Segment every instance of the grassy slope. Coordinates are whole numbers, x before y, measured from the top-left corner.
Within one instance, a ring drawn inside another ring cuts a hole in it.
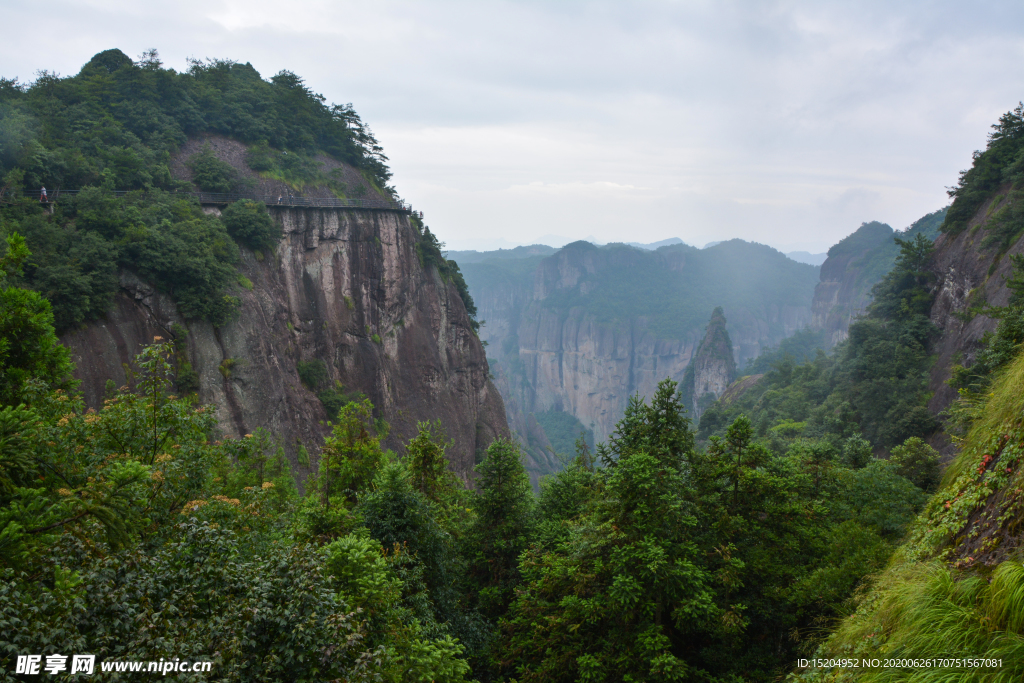
[[[809,670],[794,674],[793,680],[838,681],[1019,681],[1024,673],[1024,567],[1021,563],[1021,523],[1024,512],[1024,394],[1019,390],[1024,380],[1024,356],[1018,357],[1004,373],[979,411],[980,417],[963,441],[961,453],[946,471],[942,487],[930,500],[886,570],[874,580],[855,613],[845,619],[819,650],[818,657],[985,657],[1003,660],[1000,668],[976,669],[925,667],[904,670],[877,668]]]

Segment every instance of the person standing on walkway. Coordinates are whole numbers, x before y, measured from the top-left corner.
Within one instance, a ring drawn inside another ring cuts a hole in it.
[[[47,192],[45,186],[42,186],[41,190],[40,201],[42,203],[48,202],[47,197]]]

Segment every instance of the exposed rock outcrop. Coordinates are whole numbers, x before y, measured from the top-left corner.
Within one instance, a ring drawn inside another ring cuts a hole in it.
[[[892,243],[895,232],[889,225],[873,222],[864,224],[855,232],[829,249],[828,257],[821,266],[820,283],[816,286],[812,306],[812,329],[825,331],[825,343],[830,348],[847,339],[849,327],[854,318],[864,312],[871,301],[871,288],[889,269],[874,267],[872,260],[889,256],[887,247]],[[891,256],[887,263],[891,267]]]
[[[764,377],[763,373],[742,377],[733,382],[719,398],[723,405],[739,399],[744,394],[758,383]]]
[[[1019,238],[1004,254],[1000,254],[998,244],[983,246],[989,231],[989,222],[1011,198],[1008,183],[980,207],[966,229],[956,235],[942,234],[936,240],[931,266],[937,290],[930,317],[941,331],[941,335],[932,348],[937,357],[931,371],[929,389],[934,392],[928,406],[934,413],[942,412],[958,395],[947,383],[953,363],[971,366],[985,333],[994,332],[999,321],[969,309],[986,305],[999,307],[1009,304],[1011,292],[1006,285],[1013,268],[1009,255],[1024,254],[1024,237]]]
[[[683,398],[688,404],[691,418],[695,424],[699,422],[704,410],[725,393],[736,378],[736,364],[732,352],[732,346],[726,327],[726,319],[722,307],[715,307],[704,336],[685,372],[680,388]]]
[[[853,233],[831,247],[820,271],[820,281],[815,290],[812,305],[811,329],[824,331],[826,347],[830,349],[847,338],[850,324],[866,310],[872,299],[871,290],[892,268],[899,250],[894,238],[910,239],[919,233],[935,240],[946,213],[945,208],[922,217],[903,232],[894,231],[889,225],[877,222],[865,223]]]
[[[67,334],[62,341],[71,349],[88,404],[99,405],[108,379],[119,385],[125,382],[124,366],[153,336],[174,337],[175,330],[188,329],[188,356],[200,379],[199,400],[215,405],[223,433],[237,437],[263,426],[280,439],[302,480],[312,466],[326,428],[324,410],[318,398],[299,381],[297,362],[321,359],[333,380],[367,396],[393,428],[386,444],[396,450],[415,433],[417,421],[440,419],[455,445],[447,452],[457,473],[469,477],[478,451],[508,430],[501,398],[490,379],[485,354],[454,285],[444,282],[433,268],[423,269],[416,254],[417,235],[404,213],[388,211],[270,207],[270,211],[285,233],[275,252],[262,259],[244,249],[240,270],[253,286],[233,293],[242,300],[239,318],[219,329],[200,321],[184,321],[169,298],[125,272],[115,306],[106,319]],[[297,458],[300,443],[315,457],[308,467]]]

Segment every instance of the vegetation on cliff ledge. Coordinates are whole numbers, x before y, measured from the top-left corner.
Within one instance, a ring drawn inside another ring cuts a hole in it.
[[[379,146],[350,105],[329,105],[289,71],[265,80],[249,65],[226,61],[192,62],[185,73],[163,68],[154,51],[135,62],[116,49],[96,54],[76,76],[62,77],[44,71],[30,86],[0,78],[0,235],[20,233],[33,254],[23,267],[23,282],[50,300],[59,332],[105,314],[119,285],[118,271],[130,271],[173,298],[186,318],[203,318],[220,325],[230,319],[238,303],[231,291],[237,284],[238,243],[255,250],[271,250],[281,234],[257,202],[230,207],[221,219],[204,214],[193,200],[174,194],[192,185],[171,175],[170,156],[190,137],[213,133],[231,137],[300,164],[317,155],[326,155],[359,169],[370,181],[386,191],[390,174]],[[191,159],[197,183],[220,192],[233,189],[223,163],[206,151]],[[82,190],[77,197],[55,204],[51,213],[37,200],[44,185],[51,200],[63,190]],[[127,196],[115,197],[111,190],[130,190]]]
[[[997,218],[999,228],[985,239],[991,244],[997,244],[1002,252],[1024,231],[1024,209],[1021,205],[1021,184],[1024,179],[1024,102],[1012,111],[1004,114],[992,128],[985,151],[976,151],[971,168],[961,172],[957,184],[947,192],[953,200],[941,229],[946,233],[955,235],[965,230],[984,203],[994,198],[1001,204]]]
[[[261,203],[244,200],[227,207],[220,219],[204,213],[193,199],[175,193],[193,189],[192,183],[174,177],[171,158],[189,138],[218,134],[247,144],[245,162],[252,171],[297,187],[320,183],[334,191],[347,186],[317,160],[323,157],[352,166],[375,190],[392,197],[391,174],[380,146],[350,104],[330,104],[287,70],[265,80],[252,66],[227,60],[191,61],[187,72],[164,69],[154,50],[133,61],[117,49],[96,54],[77,75],[64,77],[44,71],[31,85],[0,77],[0,237],[17,232],[25,238],[32,255],[24,265],[21,282],[44,295],[52,306],[58,333],[105,315],[119,287],[119,273],[128,271],[173,298],[184,317],[206,319],[219,326],[231,319],[238,307],[238,244],[261,254],[274,248],[282,235]],[[234,167],[217,157],[208,145],[187,159],[194,183],[203,190],[222,192],[246,190]],[[471,297],[455,262],[431,258],[438,245],[429,231],[418,238],[444,279],[454,282],[472,318],[475,313]],[[52,200],[68,189],[82,192],[48,207],[38,202],[42,186]],[[131,191],[125,196],[114,196],[112,190]]]

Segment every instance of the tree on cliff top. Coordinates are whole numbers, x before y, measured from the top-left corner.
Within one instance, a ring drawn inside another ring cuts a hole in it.
[[[31,194],[46,186],[52,199],[62,190],[83,190],[74,200],[46,207],[28,197],[6,197],[0,209],[0,229],[22,233],[34,255],[26,262],[24,283],[50,300],[58,333],[106,314],[118,289],[118,269],[128,270],[172,297],[186,318],[203,318],[219,326],[231,318],[239,302],[230,292],[236,286],[238,253],[228,232],[241,244],[264,251],[274,244],[276,228],[252,206],[227,211],[223,222],[202,213],[194,201],[175,192],[192,186],[172,177],[171,157],[190,138],[210,134],[228,136],[260,149],[279,160],[296,160],[301,165],[323,154],[355,168],[368,183],[388,195],[391,175],[379,145],[350,105],[329,105],[291,72],[282,72],[267,81],[250,65],[224,60],[191,63],[186,73],[164,68],[153,50],[136,63],[117,49],[96,54],[75,76],[61,77],[44,71],[30,86],[0,77],[0,177],[4,186]],[[193,173],[199,185],[225,192],[235,185],[231,170],[208,150],[192,156]],[[134,190],[128,197],[114,198],[111,190]]]
[[[186,73],[163,68],[154,51],[137,63],[117,49],[98,53],[74,76],[62,78],[46,71],[29,87],[12,80],[0,79],[0,110],[13,117],[14,133],[0,154],[0,177],[16,167],[25,170],[24,185],[34,190],[41,186],[74,189],[110,178],[119,189],[173,187],[167,156],[189,137],[205,133],[225,135],[252,144],[263,142],[274,148],[309,155],[322,153],[360,169],[382,190],[387,191],[391,174],[379,144],[350,104],[327,104],[324,97],[310,90],[296,74],[285,70],[265,81],[252,65],[226,60],[190,61]]]
[[[1018,198],[1020,184],[1024,176],[1024,103],[1001,116],[998,123],[993,125],[985,151],[974,151],[972,168],[960,172],[958,183],[947,191],[953,200],[941,229],[945,233],[956,235],[964,230],[982,205],[1006,184],[1010,182],[1013,204]],[[1021,220],[1014,220],[1013,232],[1019,235],[1022,225]]]

